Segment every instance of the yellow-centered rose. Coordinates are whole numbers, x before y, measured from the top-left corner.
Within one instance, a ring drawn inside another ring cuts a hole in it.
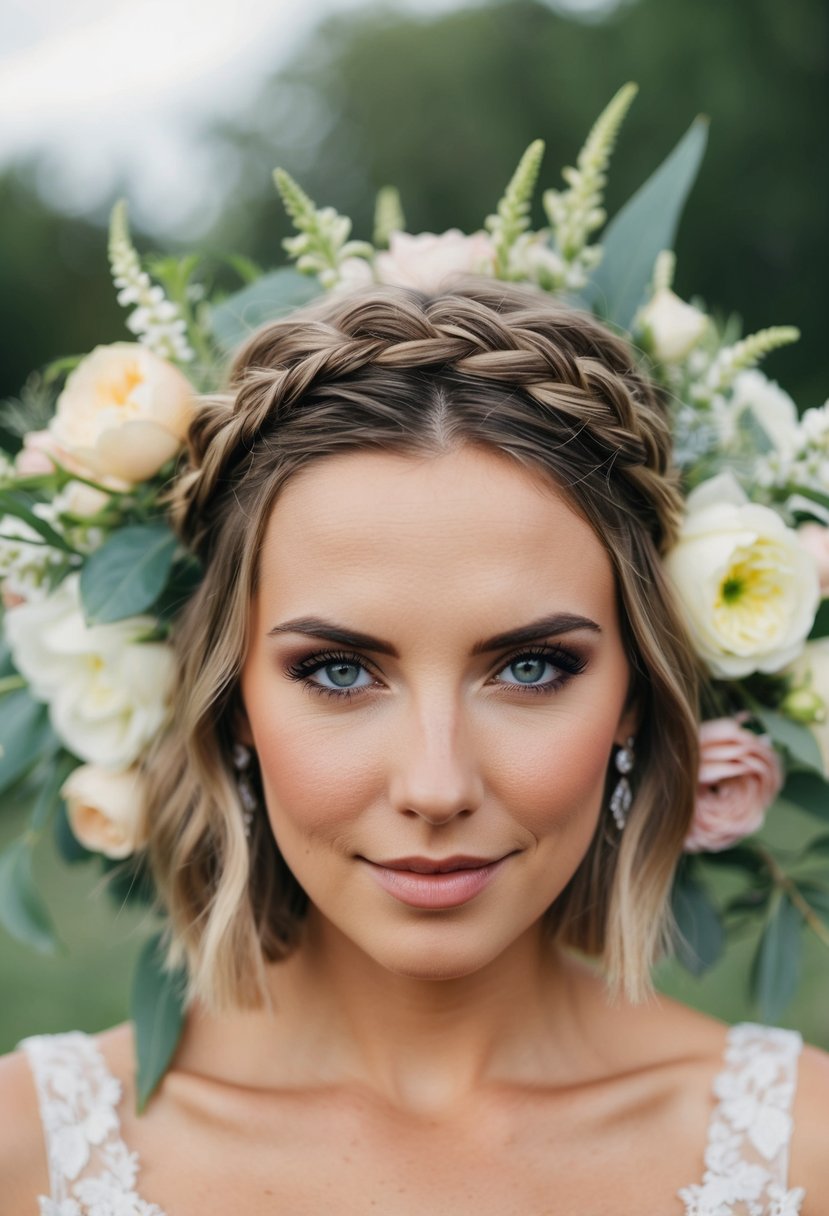
[[[185,375],[141,344],[121,342],[98,347],[69,375],[49,428],[57,444],[85,467],[93,477],[133,484],[150,478],[180,450],[195,409],[194,391]]]
[[[742,677],[755,671],[776,672],[799,655],[812,625],[821,594],[815,560],[800,543],[797,535],[772,509],[749,502],[736,480],[726,474],[704,483],[688,497],[686,515],[679,540],[666,559],[666,569],[674,585],[697,650],[713,674],[726,679]]]

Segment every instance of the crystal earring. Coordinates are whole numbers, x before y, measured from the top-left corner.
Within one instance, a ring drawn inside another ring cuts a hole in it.
[[[625,825],[632,801],[632,790],[627,776],[632,770],[634,766],[634,737],[630,736],[623,747],[619,748],[615,757],[615,766],[620,775],[619,779],[611,795],[609,806],[617,828],[621,832]]]
[[[242,816],[245,834],[248,839],[251,837],[254,814],[258,808],[258,800],[251,779],[250,770],[252,759],[252,752],[246,745],[236,742],[233,747],[232,760],[236,775],[236,783],[240,801],[242,806]]]

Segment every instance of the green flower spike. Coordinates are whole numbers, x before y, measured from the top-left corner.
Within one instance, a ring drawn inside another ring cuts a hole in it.
[[[375,249],[388,247],[391,234],[396,231],[401,232],[405,231],[405,218],[402,208],[399,191],[394,186],[385,186],[378,193],[375,206],[373,240]]]
[[[767,355],[777,349],[798,341],[800,337],[800,331],[794,326],[778,326],[763,329],[730,346],[724,348],[719,352],[710,369],[706,387],[711,395],[727,392],[732,386],[739,373],[754,367]]]
[[[544,192],[543,203],[552,231],[555,248],[570,269],[566,286],[577,289],[585,284],[588,272],[599,262],[601,249],[587,247],[588,237],[605,222],[606,214],[602,206],[606,172],[619,129],[638,90],[637,84],[628,83],[619,90],[595,122],[577,159],[576,166],[565,168],[562,174],[569,188],[561,191],[551,189]]]
[[[349,240],[352,224],[350,219],[340,215],[331,207],[319,209],[293,178],[284,169],[278,168],[274,172],[274,181],[287,212],[298,232],[297,236],[284,239],[283,246],[290,256],[296,260],[298,271],[318,276],[323,287],[331,288],[340,281],[343,263],[352,257],[372,261],[375,251],[370,243]]]
[[[484,225],[492,235],[496,253],[496,274],[500,277],[507,277],[511,251],[519,238],[530,226],[529,214],[545,148],[544,142],[539,139],[532,142],[522,156],[496,209],[496,213],[488,216]]]

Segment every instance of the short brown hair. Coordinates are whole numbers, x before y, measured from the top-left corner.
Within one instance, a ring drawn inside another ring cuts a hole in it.
[[[170,924],[170,962],[187,962],[191,991],[214,1008],[259,1004],[265,998],[263,963],[285,957],[295,945],[308,900],[278,850],[265,815],[258,816],[246,841],[230,762],[239,708],[238,682],[247,647],[251,598],[256,588],[260,547],[270,512],[282,487],[298,470],[335,453],[372,450],[435,455],[469,444],[504,454],[529,470],[542,471],[592,527],[606,549],[615,572],[623,639],[632,673],[631,695],[640,709],[634,806],[621,837],[601,818],[588,851],[564,891],[545,914],[555,939],[602,960],[610,985],[638,1000],[648,989],[650,970],[666,944],[670,884],[692,814],[697,766],[698,667],[660,562],[675,537],[681,510],[666,409],[628,344],[582,311],[560,305],[537,289],[475,278],[433,296],[402,288],[373,288],[336,296],[263,327],[237,352],[226,392],[205,401],[189,437],[189,467],[178,480],[173,511],[183,537],[204,563],[204,580],[174,630],[178,675],[171,724],[149,767],[148,856]]]

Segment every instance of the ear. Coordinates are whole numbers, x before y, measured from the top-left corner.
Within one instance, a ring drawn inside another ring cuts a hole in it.
[[[618,722],[614,740],[617,746],[625,746],[631,737],[636,737],[640,728],[642,715],[641,706],[638,699],[629,699]]]

